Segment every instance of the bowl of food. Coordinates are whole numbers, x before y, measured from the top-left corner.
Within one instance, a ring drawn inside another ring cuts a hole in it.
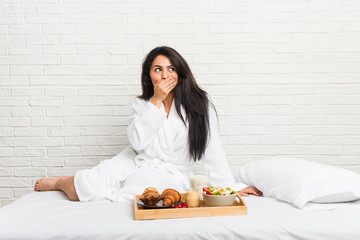
[[[206,206],[232,206],[234,203],[237,196],[237,192],[232,190],[230,187],[225,188],[217,187],[219,188],[213,187],[205,187],[207,188],[203,188],[203,199]]]

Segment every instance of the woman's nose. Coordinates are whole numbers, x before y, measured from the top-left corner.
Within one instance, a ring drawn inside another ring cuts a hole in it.
[[[161,77],[162,79],[166,79],[169,75],[169,73],[165,70],[163,71],[162,72]]]

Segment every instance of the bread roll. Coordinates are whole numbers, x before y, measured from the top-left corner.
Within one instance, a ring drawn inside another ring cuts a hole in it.
[[[142,195],[140,199],[145,205],[156,205],[162,198],[159,193],[157,189],[153,187],[150,187],[146,188]]]
[[[162,192],[161,196],[163,199],[163,204],[164,206],[168,206],[176,203],[180,201],[181,199],[181,194],[177,191],[173,189],[167,189]]]

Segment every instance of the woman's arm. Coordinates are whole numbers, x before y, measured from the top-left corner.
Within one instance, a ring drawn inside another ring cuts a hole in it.
[[[150,102],[137,98],[136,97],[133,107],[133,114],[130,120],[130,123],[127,130],[128,137],[131,144],[134,148],[138,151],[144,150],[153,140],[163,123],[166,118],[166,112],[162,109],[157,107]]]

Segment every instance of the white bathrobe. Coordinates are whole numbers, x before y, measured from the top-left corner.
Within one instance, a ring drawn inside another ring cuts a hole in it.
[[[158,108],[150,102],[136,98],[133,107],[133,114],[127,131],[129,140],[131,145],[112,159],[105,160],[93,168],[78,171],[75,175],[75,188],[80,201],[91,201],[107,199],[115,201],[126,199],[133,199],[133,196],[142,194],[146,187],[156,187],[160,192],[167,188],[174,188],[183,193],[189,185],[189,168],[194,161],[190,158],[188,143],[188,129],[183,123],[176,111],[174,101],[172,105],[168,117],[163,104]],[[231,187],[238,191],[246,187],[244,183],[235,183],[234,177],[230,169],[219,137],[215,110],[210,105],[209,109],[210,123],[210,139],[202,159],[204,168],[210,170],[210,184],[216,186]],[[183,110],[182,115],[186,116]]]

